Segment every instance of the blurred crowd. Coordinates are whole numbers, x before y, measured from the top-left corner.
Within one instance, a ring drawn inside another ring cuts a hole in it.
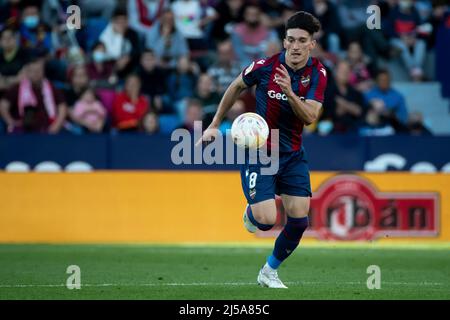
[[[436,30],[442,26],[450,29],[450,13],[448,1],[414,0],[270,0],[264,1],[224,0],[72,0],[44,0],[38,1],[0,0],[0,130],[1,134],[34,132],[82,134],[125,131],[152,134],[182,128],[193,130],[193,122],[202,119],[205,127],[209,124],[227,87],[252,60],[270,56],[282,50],[285,19],[300,9],[313,13],[322,22],[322,30],[316,35],[317,45],[313,53],[327,67],[329,76],[323,111],[319,121],[305,128],[308,134],[356,133],[361,135],[432,134],[424,124],[422,113],[408,111],[404,96],[392,87],[390,71],[386,67],[386,60],[399,59],[410,80],[416,82],[429,81],[425,67],[426,56],[436,48]],[[229,129],[234,118],[243,112],[255,110],[254,90],[247,89],[227,114],[220,130]],[[368,18],[367,7],[376,3],[381,10],[381,29],[368,29],[366,23]],[[67,22],[74,21],[67,9],[72,5],[80,6],[80,29],[69,28]]]

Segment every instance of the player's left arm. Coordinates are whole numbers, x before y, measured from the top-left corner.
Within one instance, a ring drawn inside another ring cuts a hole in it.
[[[311,96],[303,97],[299,97],[292,89],[290,76],[286,68],[282,65],[276,68],[278,72],[275,81],[280,87],[286,95],[295,115],[307,125],[311,124],[318,119],[322,106],[322,102],[317,100],[322,100],[324,87],[322,79],[312,79],[311,87],[314,91]],[[322,77],[319,74],[317,78]]]

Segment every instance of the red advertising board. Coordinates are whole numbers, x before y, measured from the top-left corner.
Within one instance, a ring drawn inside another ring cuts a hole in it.
[[[439,233],[439,195],[434,192],[386,192],[380,191],[367,180],[357,175],[337,175],[324,182],[313,195],[309,212],[310,226],[304,235],[324,240],[370,240],[385,237],[436,237]],[[285,222],[285,215],[282,204],[281,199],[277,198],[278,217],[276,226],[269,232],[257,232],[258,237],[273,237],[279,233]]]

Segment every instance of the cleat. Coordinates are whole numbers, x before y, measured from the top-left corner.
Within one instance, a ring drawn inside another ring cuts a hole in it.
[[[257,227],[251,222],[247,215],[247,211],[249,206],[248,203],[244,212],[243,217],[244,226],[247,230],[247,231],[251,233],[255,233],[257,231]]]
[[[263,287],[274,288],[287,288],[278,277],[277,270],[275,270],[265,267],[263,267],[259,272],[257,279],[258,284]]]

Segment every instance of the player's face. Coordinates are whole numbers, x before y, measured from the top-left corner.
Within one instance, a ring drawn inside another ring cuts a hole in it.
[[[286,57],[291,64],[296,65],[305,62],[308,58],[312,49],[315,47],[315,40],[313,40],[311,35],[305,30],[296,28],[298,29],[288,29],[283,44],[286,51]]]

